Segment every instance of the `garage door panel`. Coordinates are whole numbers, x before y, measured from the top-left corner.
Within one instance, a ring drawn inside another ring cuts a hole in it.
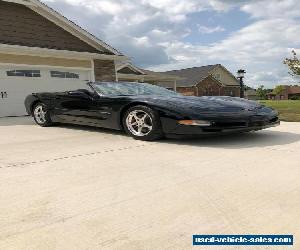
[[[0,66],[0,92],[7,92],[7,98],[0,98],[0,117],[11,116],[21,116],[27,114],[24,105],[24,101],[27,95],[38,92],[56,92],[73,90],[87,87],[86,83],[91,79],[91,70],[84,70],[61,68],[46,68],[40,69],[36,67],[18,67],[10,66],[8,67]],[[20,69],[25,70],[29,69],[34,70],[40,70],[41,77],[8,76],[7,76],[6,72],[10,70],[18,70]],[[75,78],[74,79],[70,79],[51,77],[50,71],[71,72],[79,75],[79,79]]]

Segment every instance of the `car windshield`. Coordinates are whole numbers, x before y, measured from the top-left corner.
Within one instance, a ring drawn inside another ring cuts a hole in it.
[[[95,82],[97,83],[92,83],[92,85],[97,92],[102,95],[109,96],[125,96],[146,95],[155,95],[170,96],[174,96],[179,95],[179,94],[173,91],[165,89],[165,88],[145,83],[120,82],[103,82],[99,83]]]

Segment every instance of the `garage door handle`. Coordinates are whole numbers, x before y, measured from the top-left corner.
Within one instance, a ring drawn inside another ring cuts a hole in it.
[[[0,97],[3,98],[1,99],[8,98],[8,96],[7,92],[1,92],[1,93]]]

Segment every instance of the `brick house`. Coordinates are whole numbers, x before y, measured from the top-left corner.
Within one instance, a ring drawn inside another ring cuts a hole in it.
[[[259,98],[257,95],[257,93],[255,89],[246,89],[244,95],[245,93],[245,99],[254,100],[258,100]]]
[[[181,79],[176,82],[176,91],[185,95],[204,96],[233,96],[240,97],[240,87],[239,82],[234,75],[230,72],[223,66],[219,64],[215,65],[210,65],[199,67],[189,68],[180,70],[176,70],[164,72],[162,72],[166,74],[180,77]],[[160,85],[169,89],[173,89],[173,86],[167,83],[161,83]]]
[[[284,85],[283,84],[284,89],[280,94],[276,95],[273,93],[272,92],[267,94],[268,99],[271,100],[282,100],[297,99],[295,98],[300,99],[300,86]]]
[[[152,71],[139,68],[130,63],[122,63],[122,62],[117,64],[116,69],[118,81],[142,82],[145,82],[156,85],[160,85],[160,83],[164,83],[172,86],[172,90],[176,85],[176,81],[181,79],[180,77],[163,73],[157,72]]]
[[[103,80],[112,81],[116,80],[115,62],[126,59],[121,53],[81,28],[44,4],[36,0],[0,0],[0,94],[0,117],[7,116],[18,116],[26,114],[23,102],[27,95],[34,92],[66,91],[86,87],[86,81],[99,81]]]

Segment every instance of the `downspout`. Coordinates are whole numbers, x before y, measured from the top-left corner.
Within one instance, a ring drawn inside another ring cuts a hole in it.
[[[174,91],[177,92],[177,80],[174,80]]]
[[[92,68],[91,77],[91,82],[95,82],[96,81],[95,78],[95,72],[94,63],[94,59],[91,59],[91,70]]]
[[[118,74],[116,66],[116,61],[114,61],[115,72],[116,82],[118,82],[119,81],[118,76]]]

